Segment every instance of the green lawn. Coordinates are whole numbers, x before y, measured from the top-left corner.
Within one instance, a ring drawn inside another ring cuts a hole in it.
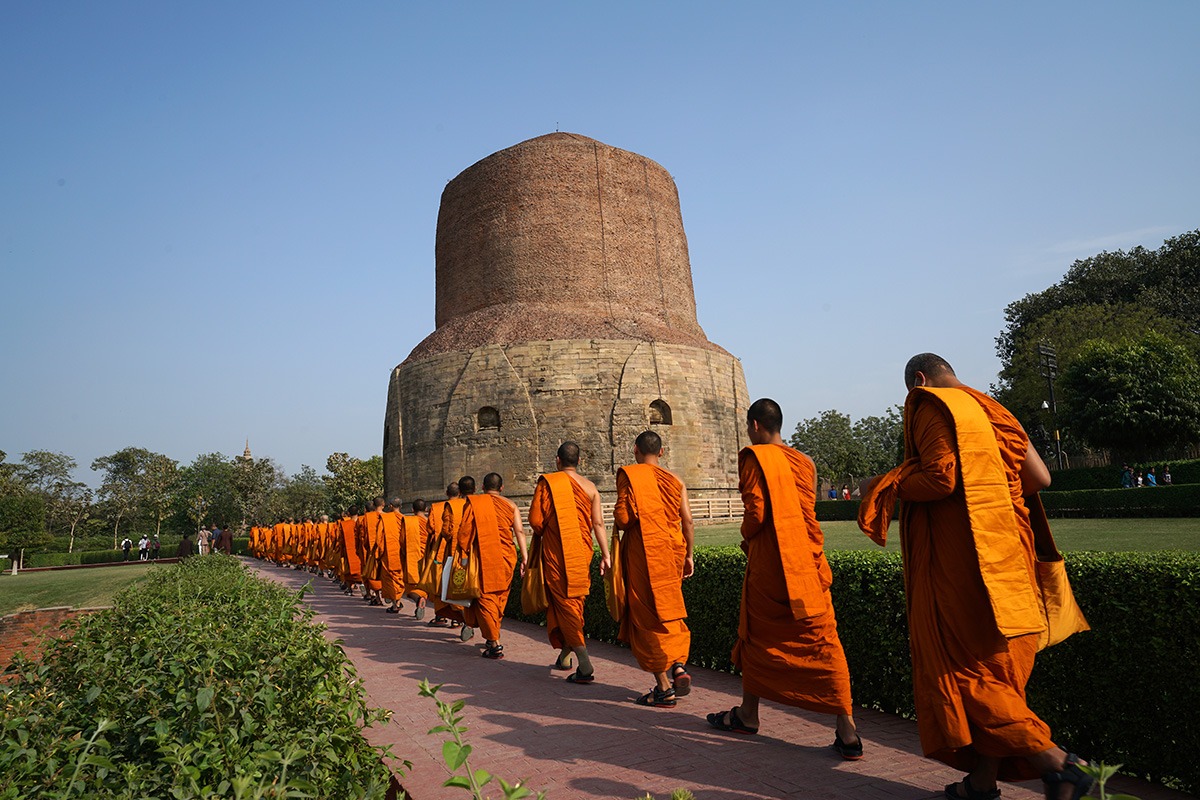
[[[1060,549],[1064,551],[1141,551],[1174,550],[1200,551],[1200,518],[1142,518],[1138,519],[1065,519],[1051,520],[1051,528]],[[856,524],[848,521],[821,522],[827,549],[850,550],[877,549],[876,545],[860,532]],[[696,529],[696,546],[717,545],[736,545],[740,540],[739,523],[723,523],[712,525],[698,525]],[[898,525],[894,521],[889,532],[888,550],[898,549]]]
[[[158,568],[164,565],[138,564],[137,565],[25,573],[13,576],[7,570],[0,575],[0,615],[31,609],[64,606],[83,608],[111,605],[113,597],[120,590],[146,576],[150,570]]]

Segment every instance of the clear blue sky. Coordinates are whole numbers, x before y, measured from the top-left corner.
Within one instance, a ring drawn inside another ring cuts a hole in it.
[[[0,445],[13,461],[29,449],[63,450],[83,463],[132,444],[185,461],[203,452],[240,453],[245,440],[292,472],[340,450],[364,458],[380,451],[388,374],[433,327],[435,222],[445,182],[489,153],[557,129],[584,134],[661,162],[678,183],[702,324],[710,338],[742,359],[752,396],[772,396],[784,406],[787,427],[832,407],[858,418],[902,401],[902,365],[915,351],[939,351],[980,389],[996,379],[994,345],[1007,303],[1057,281],[1074,260],[1104,250],[1159,246],[1164,238],[1200,226],[1200,2],[577,3],[25,2],[0,4],[0,263],[2,270]]]

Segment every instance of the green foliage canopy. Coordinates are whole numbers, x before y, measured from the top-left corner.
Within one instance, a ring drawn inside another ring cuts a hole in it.
[[[1064,418],[1076,433],[1095,447],[1110,448],[1133,460],[1141,460],[1171,446],[1200,440],[1200,367],[1187,349],[1161,334],[1152,332],[1133,342],[1117,344],[1097,340],[1086,347],[1061,376]]]

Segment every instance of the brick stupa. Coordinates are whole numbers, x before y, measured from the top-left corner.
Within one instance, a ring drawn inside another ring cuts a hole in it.
[[[748,398],[741,362],[706,338],[698,320],[677,188],[667,171],[649,159],[576,134],[555,133],[528,140],[483,159],[462,172],[443,190],[436,234],[436,329],[392,372],[385,418],[384,457],[387,496],[441,498],[449,480],[496,471],[504,477],[506,494],[518,499],[531,494],[538,474],[553,469],[555,452],[564,439],[578,440],[582,450],[581,469],[607,496],[615,492],[615,469],[632,461],[632,440],[646,428],[660,432],[667,449],[664,465],[680,474],[693,496],[726,495],[737,487],[736,454],[745,441],[744,422]]]

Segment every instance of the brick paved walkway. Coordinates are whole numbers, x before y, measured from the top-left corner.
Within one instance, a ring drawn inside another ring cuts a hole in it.
[[[521,778],[554,800],[569,798],[638,798],[648,791],[661,800],[674,788],[688,788],[700,800],[754,800],[780,798],[841,798],[922,800],[942,797],[941,788],[961,775],[920,755],[915,722],[866,709],[855,712],[867,756],[860,762],[844,762],[832,752],[832,718],[763,702],[760,735],[742,738],[710,729],[703,715],[735,706],[740,698],[740,679],[729,674],[693,668],[694,690],[671,711],[639,707],[632,700],[649,689],[654,679],[640,671],[629,649],[595,642],[588,645],[598,681],[590,686],[574,686],[549,667],[555,655],[541,627],[507,620],[504,629],[505,660],[481,659],[481,638],[463,644],[456,630],[430,628],[413,619],[411,602],[399,616],[345,595],[327,579],[313,579],[313,591],[306,598],[333,639],[341,639],[366,688],[370,704],[395,712],[389,723],[366,732],[373,744],[392,744],[394,753],[414,763],[401,782],[413,800],[466,797],[464,791],[441,786],[448,774],[441,757],[442,737],[425,733],[439,723],[432,700],[418,697],[417,684],[423,678],[443,684],[442,699],[466,701],[467,740],[474,748],[471,764],[511,781]],[[265,576],[297,589],[314,576],[289,569],[250,562]],[[1188,796],[1127,779],[1119,787],[1145,800],[1176,800]],[[1002,786],[1004,800],[1035,800],[1040,797],[1040,783]]]

